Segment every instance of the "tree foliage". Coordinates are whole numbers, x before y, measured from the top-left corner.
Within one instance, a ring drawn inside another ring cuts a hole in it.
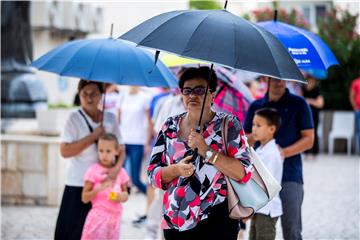
[[[337,8],[333,8],[330,12],[327,13],[325,17],[320,20],[318,24],[319,30],[319,35],[328,45],[335,55],[341,66],[335,66],[330,68],[328,78],[327,80],[321,82],[321,89],[325,99],[327,109],[346,110],[351,108],[349,101],[349,90],[352,80],[360,76],[360,42],[359,35],[356,31],[356,22],[359,15],[353,15],[348,11]]]
[[[223,7],[217,2],[213,0],[190,0],[190,8],[193,9],[199,9],[203,10],[214,9],[222,9]]]

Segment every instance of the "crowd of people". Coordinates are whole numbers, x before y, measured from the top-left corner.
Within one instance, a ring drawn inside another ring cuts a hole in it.
[[[135,225],[146,227],[149,237],[169,239],[234,239],[243,238],[243,231],[246,225],[250,226],[250,239],[276,239],[276,222],[280,218],[284,239],[302,239],[302,227],[301,210],[304,194],[303,184],[302,155],[305,151],[312,159],[319,152],[316,131],[319,119],[319,111],[325,104],[314,78],[308,76],[308,86],[287,85],[286,81],[265,77],[258,78],[254,83],[261,87],[261,91],[253,91],[256,95],[248,110],[243,123],[232,114],[214,111],[212,107],[217,88],[217,75],[207,67],[185,68],[179,75],[179,90],[162,89],[155,94],[147,92],[139,87],[118,88],[114,85],[81,80],[78,85],[79,109],[71,114],[65,125],[61,139],[60,152],[67,162],[65,188],[55,229],[55,239],[119,239],[123,202],[127,201],[130,193],[136,193],[134,189],[147,196],[146,213],[133,221]],[[250,219],[251,223],[230,218],[228,213],[226,176],[244,184],[252,177],[253,167],[247,142],[254,147],[268,169],[282,186],[281,192]],[[359,80],[353,84],[354,106],[358,111],[359,84]],[[225,118],[229,119],[227,139],[223,139],[222,124]],[[145,174],[141,166],[145,167],[149,182],[143,182],[140,176]],[[302,96],[292,93],[294,89],[300,90]],[[199,124],[200,114],[203,118]]]

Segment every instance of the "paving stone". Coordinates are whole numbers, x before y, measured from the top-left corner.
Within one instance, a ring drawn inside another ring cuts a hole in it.
[[[360,158],[355,156],[349,157],[342,155],[326,156],[328,155],[322,155],[313,161],[304,161],[304,184],[305,193],[303,207],[303,237],[305,240],[322,239],[349,239],[354,240],[360,238],[359,229],[359,167]],[[1,239],[52,239],[59,207],[51,207],[9,206],[2,206],[2,226]],[[146,199],[144,195],[140,194],[132,194],[127,203],[125,203],[121,229],[121,239],[144,239],[145,229],[132,227],[131,221],[135,219],[144,212]],[[282,239],[280,220],[277,225],[277,239]]]

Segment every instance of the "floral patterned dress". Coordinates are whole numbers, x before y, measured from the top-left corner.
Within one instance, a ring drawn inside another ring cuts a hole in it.
[[[225,201],[227,194],[226,181],[223,174],[214,166],[204,162],[204,160],[200,155],[194,160],[195,172],[190,178],[180,177],[176,178],[168,184],[162,183],[161,176],[162,168],[179,162],[186,156],[192,153],[192,149],[188,146],[186,141],[182,140],[179,135],[180,123],[185,116],[186,112],[167,119],[158,135],[152,154],[148,170],[148,177],[153,186],[165,190],[163,200],[163,217],[161,225],[162,229],[177,229],[181,231],[192,229],[202,220],[207,219],[210,208]],[[245,183],[251,178],[252,166],[249,156],[249,150],[245,145],[246,137],[239,120],[235,117],[231,115],[228,125],[228,143],[227,150],[230,157],[233,157],[242,163],[245,171],[245,176],[239,181]],[[227,115],[224,113],[216,113],[214,117],[209,123],[205,125],[202,134],[206,142],[214,151],[223,152],[223,144],[221,132],[222,119]]]

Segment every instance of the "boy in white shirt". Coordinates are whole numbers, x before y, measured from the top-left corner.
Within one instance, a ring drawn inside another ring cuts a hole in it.
[[[252,132],[255,140],[260,142],[260,146],[255,150],[263,161],[265,165],[279,183],[281,183],[283,167],[283,163],[279,149],[275,142],[274,135],[279,128],[281,123],[281,117],[278,111],[272,108],[263,108],[256,111],[253,119]],[[282,214],[282,205],[278,193],[271,201],[257,212],[251,219],[250,236],[250,240],[273,240],[276,236],[276,223],[278,219]]]

